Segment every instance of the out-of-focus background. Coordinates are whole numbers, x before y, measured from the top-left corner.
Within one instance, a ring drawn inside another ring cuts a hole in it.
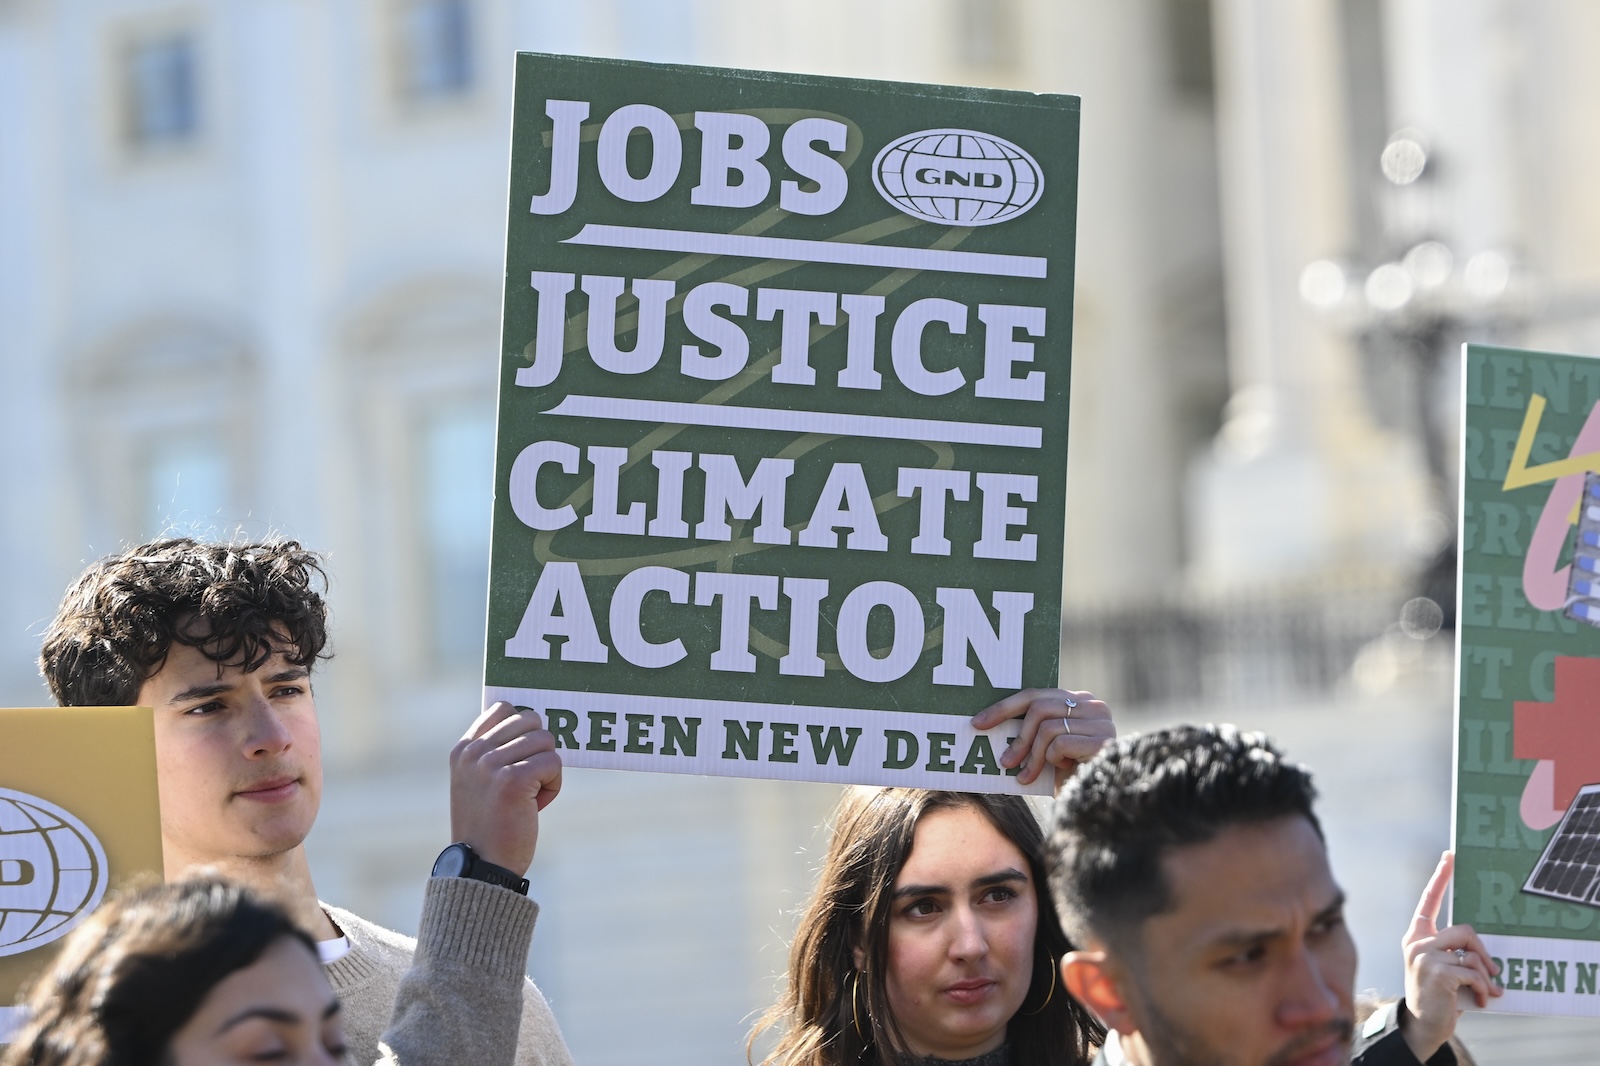
[[[63,586],[89,559],[162,532],[288,534],[329,553],[336,657],[317,679],[331,781],[311,851],[323,897],[404,930],[416,926],[425,871],[446,837],[444,754],[478,704],[513,53],[515,48],[1081,94],[1083,126],[1063,682],[1107,697],[1128,729],[1189,717],[1266,728],[1319,773],[1336,869],[1350,892],[1365,985],[1400,992],[1398,938],[1448,833],[1458,344],[1465,339],[1600,352],[1600,4],[1570,0],[0,0],[0,645],[0,705],[48,703],[32,661]],[[738,1063],[751,1015],[772,1000],[836,790],[823,786],[575,771],[545,821],[533,881],[544,908],[531,963],[580,1063]],[[1595,1023],[1470,1017],[1464,1030],[1487,1064],[1591,1059]]]

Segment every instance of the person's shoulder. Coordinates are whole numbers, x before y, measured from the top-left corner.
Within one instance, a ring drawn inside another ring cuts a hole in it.
[[[323,903],[322,907],[341,933],[349,939],[351,952],[356,953],[411,957],[416,949],[416,938],[395,931],[371,921],[342,908]]]
[[[1419,1066],[1419,1061],[1405,1041],[1400,1026],[1400,1016],[1403,1000],[1397,999],[1380,1004],[1363,1022],[1352,1049],[1352,1066]],[[1457,1066],[1458,1058],[1448,1041],[1422,1066]]]

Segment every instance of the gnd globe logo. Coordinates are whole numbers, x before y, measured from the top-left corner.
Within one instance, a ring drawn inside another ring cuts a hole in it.
[[[1036,204],[1043,189],[1043,171],[1031,155],[1014,143],[990,134],[964,129],[935,129],[909,134],[896,139],[879,152],[873,163],[873,181],[880,194],[900,211],[925,221],[948,225],[976,226],[991,225],[1019,216]]]
[[[107,859],[101,843],[82,821],[55,804],[23,792],[0,788],[0,956],[19,954],[43,946],[65,935],[100,904],[107,886]]]

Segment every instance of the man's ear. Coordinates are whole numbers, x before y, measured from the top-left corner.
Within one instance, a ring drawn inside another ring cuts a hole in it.
[[[1134,1033],[1138,1028],[1121,985],[1120,974],[1104,948],[1067,952],[1061,959],[1060,967],[1062,983],[1074,998],[1087,1006],[1109,1027],[1121,1033]]]

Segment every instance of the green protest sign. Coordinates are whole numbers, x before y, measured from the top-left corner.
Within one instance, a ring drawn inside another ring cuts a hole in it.
[[[1077,171],[1078,101],[1070,97],[528,54],[517,57],[485,692],[544,714],[568,765],[1005,791],[1018,788],[997,762],[1006,737],[974,733],[968,716],[1007,692],[1057,683]]]
[[[1600,366],[1598,359],[1469,345],[1465,352],[1458,636],[1458,705],[1454,844],[1457,856],[1452,920],[1473,924],[1501,966],[1498,981],[1507,990],[1492,1009],[1544,1014],[1600,1015],[1600,628]]]

